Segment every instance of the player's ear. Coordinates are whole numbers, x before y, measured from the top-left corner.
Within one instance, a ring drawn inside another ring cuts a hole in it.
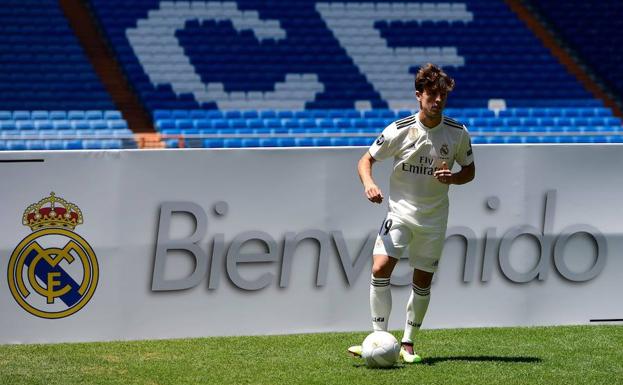
[[[416,90],[415,93],[417,100],[421,102],[422,94],[422,92]]]

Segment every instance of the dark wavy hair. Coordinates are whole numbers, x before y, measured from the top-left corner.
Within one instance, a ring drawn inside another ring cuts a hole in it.
[[[422,66],[418,71],[415,78],[415,87],[416,91],[423,92],[426,90],[435,92],[440,91],[451,92],[454,88],[456,82],[439,67],[433,64],[429,63]]]

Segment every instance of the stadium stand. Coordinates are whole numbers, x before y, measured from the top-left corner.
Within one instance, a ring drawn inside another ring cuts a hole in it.
[[[97,110],[72,110],[68,111],[56,110],[36,110],[32,111],[19,110],[15,111],[0,111],[0,150],[38,150],[83,149],[108,149],[137,148],[132,132],[128,127],[126,122],[118,111],[110,110],[105,111]]]
[[[87,59],[61,11],[57,1],[49,0],[13,0],[0,2],[0,30],[3,37],[0,43],[0,55],[2,62],[0,69],[0,110],[110,110],[114,109],[110,96],[105,91]]]
[[[623,59],[623,53],[620,48],[623,44],[623,37],[620,32],[623,28],[623,3],[615,0],[606,0],[594,3],[586,2],[571,2],[558,0],[532,1],[532,6],[540,12],[573,50],[581,56],[583,61],[620,97],[623,93],[623,80],[620,75],[621,63]]]
[[[281,109],[285,110],[354,108],[357,101],[367,101],[373,108],[404,107],[413,101],[411,85],[416,67],[429,61],[442,65],[459,83],[451,102],[453,107],[484,107],[490,98],[500,98],[521,104],[535,99],[576,102],[592,98],[503,3],[495,0],[479,0],[457,3],[423,3],[411,1],[390,4],[377,2],[335,3],[300,0],[287,2],[242,0],[237,2],[184,1],[180,2],[141,0],[129,3],[117,0],[92,0],[93,5],[128,75],[149,109],[200,109],[243,110]]]
[[[152,112],[157,131],[169,137],[166,146],[223,147],[290,145],[292,138],[295,145],[365,145],[388,123],[413,108],[413,75],[419,65],[430,61],[442,65],[457,81],[458,86],[451,97],[447,114],[464,121],[480,143],[531,142],[609,142],[618,140],[621,121],[595,99],[562,66],[504,3],[492,0],[474,0],[458,3],[405,1],[392,3],[366,1],[341,3],[301,0],[288,2],[244,0],[233,2],[140,0],[124,6],[117,0],[92,0],[92,4],[129,78],[145,104]],[[508,109],[497,115],[486,108],[489,99],[503,99]]]
[[[15,0],[0,2],[0,28],[3,38],[0,44],[0,55],[2,62],[0,69],[0,149],[9,150],[103,148],[119,148],[135,146],[132,133],[118,111],[113,111],[114,105],[92,68],[60,9],[58,1],[48,0]]]
[[[151,112],[156,130],[155,143],[163,139],[167,147],[321,146],[368,145],[391,120],[414,113],[413,76],[419,66],[429,61],[439,64],[458,81],[445,112],[466,124],[477,143],[576,143],[621,141],[621,120],[590,93],[560,63],[504,2],[493,0],[471,0],[460,2],[378,1],[336,2],[309,0],[170,1],[152,0],[90,0],[89,6],[140,101]],[[101,110],[112,110],[112,103],[83,54],[55,1],[28,2],[11,0],[5,3],[0,20],[7,19],[3,29],[8,31],[5,60],[9,65],[2,76],[8,86],[0,102],[0,129],[3,139],[0,149],[29,147],[85,148],[114,146],[115,135],[131,135],[126,124],[105,118]],[[15,83],[12,69],[27,61],[22,83]],[[55,134],[72,138],[52,144],[45,141]],[[499,100],[498,107],[489,109],[491,100]],[[137,146],[131,139],[120,147]],[[100,110],[101,117],[85,114]],[[71,69],[62,58],[70,57]],[[96,137],[79,138],[92,132]],[[15,89],[21,98],[12,99]]]

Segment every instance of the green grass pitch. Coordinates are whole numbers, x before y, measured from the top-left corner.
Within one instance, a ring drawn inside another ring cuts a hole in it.
[[[422,364],[400,365],[390,369],[369,369],[358,359],[347,356],[346,348],[363,340],[367,333],[333,333],[275,336],[211,338],[126,342],[37,345],[0,345],[0,384],[207,384],[375,384],[442,384],[446,385],[463,384],[623,384],[623,326],[573,326],[569,327],[498,328],[424,330],[419,334],[416,346],[424,359]]]

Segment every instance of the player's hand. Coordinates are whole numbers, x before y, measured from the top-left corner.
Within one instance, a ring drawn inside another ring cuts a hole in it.
[[[440,182],[444,184],[448,184],[448,185],[453,183],[453,175],[451,171],[452,170],[449,170],[446,162],[442,162],[442,166],[439,170],[434,172],[434,177]]]
[[[380,204],[383,200],[383,195],[379,187],[374,184],[369,185],[365,186],[364,187],[365,194],[368,200],[374,203]]]

